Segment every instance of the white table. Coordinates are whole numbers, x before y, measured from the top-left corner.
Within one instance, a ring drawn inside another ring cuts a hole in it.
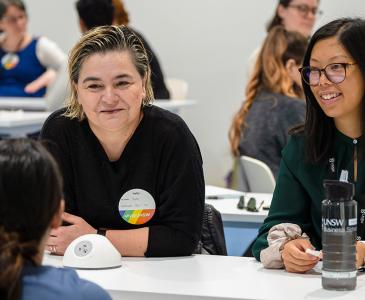
[[[50,112],[34,112],[26,111],[28,112],[18,111],[0,111],[0,134],[5,134],[11,137],[25,137],[27,134],[36,132],[40,130],[45,120],[49,116]]]
[[[46,109],[46,105],[45,98],[39,97],[30,98],[26,97],[0,97],[0,110],[19,110],[40,111],[45,111]]]
[[[267,210],[261,209],[270,205],[272,197],[272,194],[268,193],[246,193],[228,189],[223,188],[219,188],[212,186],[206,185],[206,197],[214,197],[215,194],[218,199],[212,200],[206,199],[205,202],[214,206],[221,214],[223,221],[234,222],[243,222],[258,223],[262,223],[268,214]],[[244,195],[246,204],[251,197],[255,197],[257,205],[260,205],[263,200],[264,202],[261,207],[259,212],[250,212],[245,209],[238,209],[237,204],[241,195]]]
[[[49,116],[50,112],[44,111],[46,106],[44,100],[38,98],[30,100],[12,100],[0,99],[0,134],[5,134],[11,137],[25,137],[27,134],[39,131],[47,117]],[[194,105],[196,101],[190,100],[157,100],[153,102],[155,105],[173,112],[178,113],[181,108]],[[6,109],[17,109],[44,110],[42,111],[1,111],[1,109]]]
[[[233,190],[207,185],[206,188],[206,197],[212,197],[217,196],[218,199],[214,200],[205,199],[205,202],[214,206],[221,214],[223,222],[226,243],[228,255],[235,256],[242,256],[248,248],[257,235],[258,230],[269,212],[262,209],[262,207],[267,207],[271,204],[272,194],[251,193],[245,193]],[[250,212],[245,209],[238,209],[237,204],[241,195],[244,195],[246,206],[250,197],[256,198],[257,205],[264,201],[259,212]]]
[[[18,110],[43,111],[47,110],[45,98],[29,98],[25,97],[21,98],[11,97],[0,97],[0,110]],[[157,106],[171,111],[175,113],[179,112],[181,108],[191,106],[196,104],[196,100],[175,100],[156,100],[152,103]]]
[[[196,255],[191,257],[149,258],[123,258],[122,267],[108,270],[77,270],[80,277],[97,283],[109,292],[113,299],[134,300],[140,299],[159,300],[172,300],[195,299],[206,300],[233,299],[268,300],[298,300],[302,299],[319,300],[329,299],[344,300],[363,300],[365,293],[365,276],[358,276],[357,289],[353,291],[343,292],[323,290],[321,286],[321,277],[319,267],[306,274],[294,274],[288,273],[283,270],[265,270],[262,265],[251,258],[247,258],[201,255]],[[43,263],[55,266],[62,266],[62,257],[53,256],[46,254]]]
[[[174,113],[179,114],[180,110],[183,108],[192,106],[196,105],[197,102],[194,100],[185,99],[183,100],[175,100],[172,99],[168,100],[157,100],[153,101],[153,105],[155,105],[159,107],[170,111]]]

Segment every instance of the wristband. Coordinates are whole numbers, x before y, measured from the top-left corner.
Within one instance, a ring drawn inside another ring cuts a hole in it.
[[[97,229],[97,234],[104,236],[106,236],[106,230],[104,229],[99,229],[101,228]]]

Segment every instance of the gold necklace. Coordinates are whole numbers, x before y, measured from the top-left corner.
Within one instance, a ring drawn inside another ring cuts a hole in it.
[[[6,53],[2,58],[1,61],[1,63],[4,69],[9,70],[13,69],[14,68],[18,65],[20,59],[17,53],[20,49],[22,45],[25,38],[25,35],[23,35],[21,39],[19,41],[15,50],[11,52]]]

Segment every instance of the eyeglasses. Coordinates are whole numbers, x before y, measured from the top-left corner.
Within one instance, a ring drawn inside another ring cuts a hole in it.
[[[18,22],[19,20],[22,21],[28,16],[26,14],[22,14],[18,16],[5,16],[3,17],[3,21],[4,21],[9,24],[14,24]]]
[[[303,4],[297,4],[299,5],[292,4],[287,6],[290,7],[297,9],[300,14],[305,17],[309,15],[310,11],[314,16],[318,16],[322,15],[323,12],[320,10],[318,10],[318,7],[311,7],[307,5]]]
[[[247,204],[247,206],[245,206],[245,200],[244,196],[240,196],[239,202],[237,203],[237,207],[238,209],[242,209],[246,208],[247,211],[254,212],[259,212],[261,208],[264,203],[263,199],[258,207],[257,208],[257,203],[256,198],[252,197],[249,200]]]
[[[319,85],[321,76],[323,72],[328,80],[334,84],[338,84],[344,81],[346,77],[346,71],[347,67],[352,65],[356,65],[356,63],[333,63],[329,64],[322,69],[310,66],[302,67],[298,69],[303,79],[307,84],[311,86],[315,86]]]

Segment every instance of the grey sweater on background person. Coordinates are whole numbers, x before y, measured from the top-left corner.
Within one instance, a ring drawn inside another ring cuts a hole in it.
[[[288,140],[288,130],[295,126],[304,123],[306,107],[304,100],[289,97],[281,94],[270,93],[262,91],[258,94],[254,100],[245,120],[246,126],[240,141],[239,148],[240,155],[244,155],[252,157],[262,161],[268,165],[276,178],[278,171],[281,158],[281,152]]]

